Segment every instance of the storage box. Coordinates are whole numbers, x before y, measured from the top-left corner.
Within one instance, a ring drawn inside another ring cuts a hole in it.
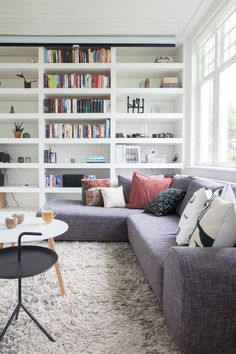
[[[162,81],[161,79],[161,84],[178,84],[179,82],[178,77],[163,77]]]

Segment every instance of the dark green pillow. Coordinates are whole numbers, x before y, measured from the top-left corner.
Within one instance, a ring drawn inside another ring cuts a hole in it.
[[[146,208],[144,211],[147,213],[152,214],[158,216],[164,216],[174,212],[178,204],[184,197],[186,192],[182,190],[175,188],[169,188],[159,194],[155,197],[154,198]]]

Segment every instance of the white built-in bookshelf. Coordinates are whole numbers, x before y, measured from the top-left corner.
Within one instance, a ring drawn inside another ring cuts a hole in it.
[[[5,185],[0,188],[0,193],[6,193],[8,206],[16,207],[16,200],[22,209],[33,208],[37,209],[47,200],[53,198],[81,198],[81,188],[46,187],[45,175],[81,174],[88,175],[96,175],[98,179],[105,177],[115,181],[118,174],[131,175],[134,170],[146,174],[166,173],[165,174],[180,172],[183,164],[183,54],[182,46],[175,48],[139,47],[111,47],[108,57],[108,62],[86,63],[52,63],[46,58],[53,58],[53,54],[42,47],[0,47],[0,150],[10,154],[10,163],[0,163],[0,170],[5,176]],[[140,152],[139,160],[130,163],[117,161],[116,154],[118,144],[138,148]],[[127,95],[132,103],[134,99],[144,99],[144,113],[127,111]],[[179,77],[180,88],[159,88],[162,77]],[[30,133],[30,138],[15,139],[13,134],[14,122],[23,123],[24,131]],[[174,63],[155,63],[155,58],[161,55],[170,55],[175,57]],[[56,153],[57,160],[53,163],[45,161],[44,149]],[[105,163],[88,163],[87,158],[91,156],[105,156]],[[15,75],[23,73],[27,80],[35,80],[30,88],[24,88],[23,80]],[[18,163],[18,157],[30,157],[31,162]],[[151,153],[160,158],[153,162],[148,157]],[[162,138],[157,137],[161,133],[168,133],[172,136]],[[145,79],[149,79],[149,87],[143,87]],[[44,105],[50,101],[50,108],[47,112]],[[16,113],[9,113],[12,105]],[[178,157],[176,162],[172,161],[176,155]],[[97,112],[103,108],[105,112]],[[86,108],[86,101],[90,107]],[[136,133],[137,137],[131,136]]]

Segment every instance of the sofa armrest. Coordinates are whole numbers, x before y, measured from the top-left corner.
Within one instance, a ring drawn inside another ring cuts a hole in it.
[[[236,248],[205,248],[173,247],[168,252],[165,260],[164,269],[164,281],[163,308],[168,324],[172,331],[181,349],[181,353],[215,353],[236,353]]]

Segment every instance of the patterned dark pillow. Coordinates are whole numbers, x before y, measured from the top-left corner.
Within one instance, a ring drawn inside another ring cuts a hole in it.
[[[178,204],[184,197],[186,192],[182,190],[175,188],[168,188],[153,199],[150,204],[146,207],[145,212],[148,213],[153,214],[157,216],[164,216],[174,212],[174,211]]]

